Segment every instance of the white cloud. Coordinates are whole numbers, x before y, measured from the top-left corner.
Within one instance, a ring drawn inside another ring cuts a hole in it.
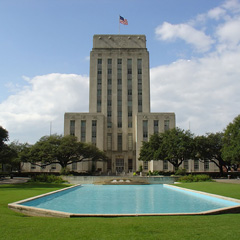
[[[226,10],[221,7],[217,7],[215,8],[210,10],[207,15],[208,15],[208,17],[213,19],[218,20],[224,16],[225,16],[226,12]]]
[[[156,28],[155,33],[158,39],[168,41],[174,40],[178,38],[183,40],[187,43],[193,46],[197,51],[201,52],[205,52],[209,50],[214,41],[211,37],[207,36],[203,31],[200,31],[194,28],[189,24],[176,24],[174,25],[167,22],[164,22],[164,23]]]
[[[240,72],[240,49],[236,52],[226,52],[220,56],[212,54],[205,58],[189,60],[180,60],[167,66],[161,66],[151,69],[151,84],[152,108],[153,112],[164,111],[176,112],[177,125],[187,130],[190,122],[192,132],[196,134],[204,134],[207,132],[213,132],[222,131],[233,118],[239,114],[240,94],[240,84],[239,80]]]
[[[240,26],[240,17],[238,17],[238,18],[230,20],[219,26],[218,27],[216,31],[216,34],[221,44],[225,44],[226,47],[231,48],[236,47],[240,42],[240,30],[239,32]]]
[[[7,129],[10,135],[11,141],[20,138],[19,140],[33,143],[41,137],[41,136],[49,134],[50,122],[52,122],[52,131],[62,135],[63,131],[63,117],[65,112],[76,111],[83,112],[88,111],[88,88],[89,82],[88,77],[74,74],[63,74],[55,73],[41,76],[37,76],[31,79],[26,77],[22,77],[28,82],[24,86],[13,95],[12,95],[6,100],[0,104],[0,125]]]
[[[228,0],[221,5],[205,13],[199,14],[195,19],[191,19],[188,23],[171,25],[170,23],[164,23],[157,28],[155,33],[158,38],[163,41],[173,40],[180,38],[199,49],[207,51],[202,57],[191,57],[190,60],[179,60],[169,65],[157,67],[151,70],[152,110],[157,111],[171,111],[176,113],[177,125],[187,130],[190,124],[192,132],[196,134],[203,134],[207,132],[211,132],[222,131],[233,118],[240,114],[239,110],[240,100],[240,84],[239,80],[240,72],[240,34],[239,30],[240,22],[240,3],[236,0]],[[200,26],[204,31],[208,31],[209,36],[206,36],[203,31],[196,30],[195,27]],[[213,39],[216,41],[213,46]]]

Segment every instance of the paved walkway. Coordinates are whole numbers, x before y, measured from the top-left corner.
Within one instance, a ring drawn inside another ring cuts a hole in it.
[[[227,183],[231,183],[240,184],[240,179],[213,179],[217,182]]]
[[[15,177],[11,179],[10,177],[6,177],[6,178],[0,180],[0,185],[3,184],[14,184],[23,183],[27,182],[30,178],[22,177]],[[231,183],[240,184],[240,179],[213,179],[217,182],[227,183]]]
[[[6,178],[0,180],[0,184],[14,184],[23,183],[27,182],[30,178],[22,177],[15,177],[11,179],[10,177],[6,177]]]

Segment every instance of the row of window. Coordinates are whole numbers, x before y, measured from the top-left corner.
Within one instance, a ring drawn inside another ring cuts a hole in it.
[[[116,160],[116,166],[121,167],[119,166],[124,167],[124,160],[122,157],[121,160]],[[198,160],[194,160],[194,171],[198,171],[199,169],[199,162]],[[169,164],[167,160],[164,160],[163,163],[163,170],[167,170],[169,169],[168,166]],[[133,167],[132,160],[133,159],[128,159],[128,170],[131,171]],[[185,160],[183,164],[183,167],[187,170],[189,170],[189,160]],[[209,161],[204,161],[204,171],[210,170],[209,169]],[[145,171],[148,170],[148,162],[143,162],[143,168]],[[72,170],[77,170],[77,164],[76,162],[72,164]],[[54,163],[55,164],[51,164],[51,169],[54,170],[56,169],[56,164]],[[31,169],[36,169],[36,165],[32,164],[31,167]],[[107,169],[111,169],[111,160],[109,163],[109,168]],[[45,165],[42,169],[46,169]]]
[[[194,171],[198,171],[199,169],[199,160],[194,160],[194,164],[193,169]],[[189,160],[184,160],[183,164],[183,168],[187,170],[189,170]],[[209,170],[209,166],[210,162],[208,161],[204,161],[204,171],[208,171]],[[169,164],[167,160],[164,160],[163,163],[163,170],[168,170],[168,164]]]
[[[92,120],[92,143],[96,145],[97,127],[97,120]],[[143,134],[143,141],[148,141],[148,120],[143,120],[143,126],[142,124]],[[81,141],[84,142],[86,141],[86,120],[82,120],[81,123]],[[154,134],[159,132],[159,120],[154,120],[153,123],[153,132]],[[75,120],[70,120],[70,135],[75,135]],[[118,109],[118,127],[122,127],[122,113],[121,109]],[[111,123],[112,112],[110,109],[107,113],[107,120],[108,124]],[[121,133],[118,136],[118,150],[122,150],[122,140],[120,140]],[[169,120],[164,120],[164,131],[169,130]],[[132,120],[132,115],[131,108],[129,108],[128,113],[128,125]],[[111,134],[109,133],[108,137],[107,144],[109,150],[112,148],[110,138]],[[129,138],[131,138],[131,141],[128,140],[128,142],[132,142],[132,134],[128,134]],[[132,145],[128,145],[131,146],[128,150],[132,150]]]
[[[117,138],[117,149],[118,151],[122,151],[123,144],[122,133],[118,133]],[[133,137],[132,133],[129,133],[127,137],[127,140],[128,150],[133,150]],[[112,133],[108,133],[107,136],[107,150],[112,150]]]
[[[92,144],[96,145],[97,139],[97,120],[92,120],[92,136],[91,140]],[[86,120],[81,120],[81,142],[86,142]],[[70,120],[70,135],[76,136],[75,135],[75,120]]]
[[[97,59],[97,112],[101,112],[102,100],[102,59]],[[117,100],[118,112],[122,112],[122,59],[117,59]],[[107,59],[107,84],[108,82],[107,89],[107,102],[108,112],[112,111],[112,59]],[[138,84],[138,111],[142,113],[142,59],[138,59],[137,62]],[[127,75],[128,83],[127,87],[128,95],[128,106],[132,106],[132,59],[127,59]],[[132,109],[128,109],[128,117],[129,115],[128,122],[128,127],[132,129]],[[118,120],[117,124],[118,128],[122,128],[122,121],[121,116],[118,116]],[[108,128],[111,128],[112,126],[111,118],[109,114],[107,115],[109,115],[107,124]]]
[[[143,120],[142,131],[143,129],[143,141],[146,141],[144,142],[148,141],[148,120]],[[154,134],[159,132],[159,120],[154,120],[153,123],[153,132]],[[165,131],[169,130],[170,120],[164,120],[164,131]]]

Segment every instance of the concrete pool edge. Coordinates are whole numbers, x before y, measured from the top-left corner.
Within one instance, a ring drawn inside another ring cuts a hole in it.
[[[240,213],[240,205],[240,200],[219,195],[193,190],[167,184],[162,184],[170,187],[180,189],[182,190],[200,194],[217,198],[233,202],[238,203],[239,205],[233,206],[212,210],[196,213],[163,213],[129,214],[76,214],[58,211],[38,208],[36,207],[32,207],[21,205],[22,203],[36,199],[62,191],[80,186],[81,184],[76,185],[72,186],[51,192],[33,197],[8,204],[8,208],[14,211],[30,216],[53,217],[63,218],[86,217],[125,217],[148,216],[182,216],[205,215],[213,215],[227,213]]]

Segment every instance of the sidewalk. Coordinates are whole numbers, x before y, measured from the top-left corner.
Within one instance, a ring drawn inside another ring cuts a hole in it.
[[[7,177],[1,180],[0,181],[0,185],[3,184],[14,184],[23,183],[27,182],[30,178],[22,177],[13,177],[12,179],[9,177]]]
[[[224,183],[229,183],[240,184],[240,179],[213,179],[217,182]]]

